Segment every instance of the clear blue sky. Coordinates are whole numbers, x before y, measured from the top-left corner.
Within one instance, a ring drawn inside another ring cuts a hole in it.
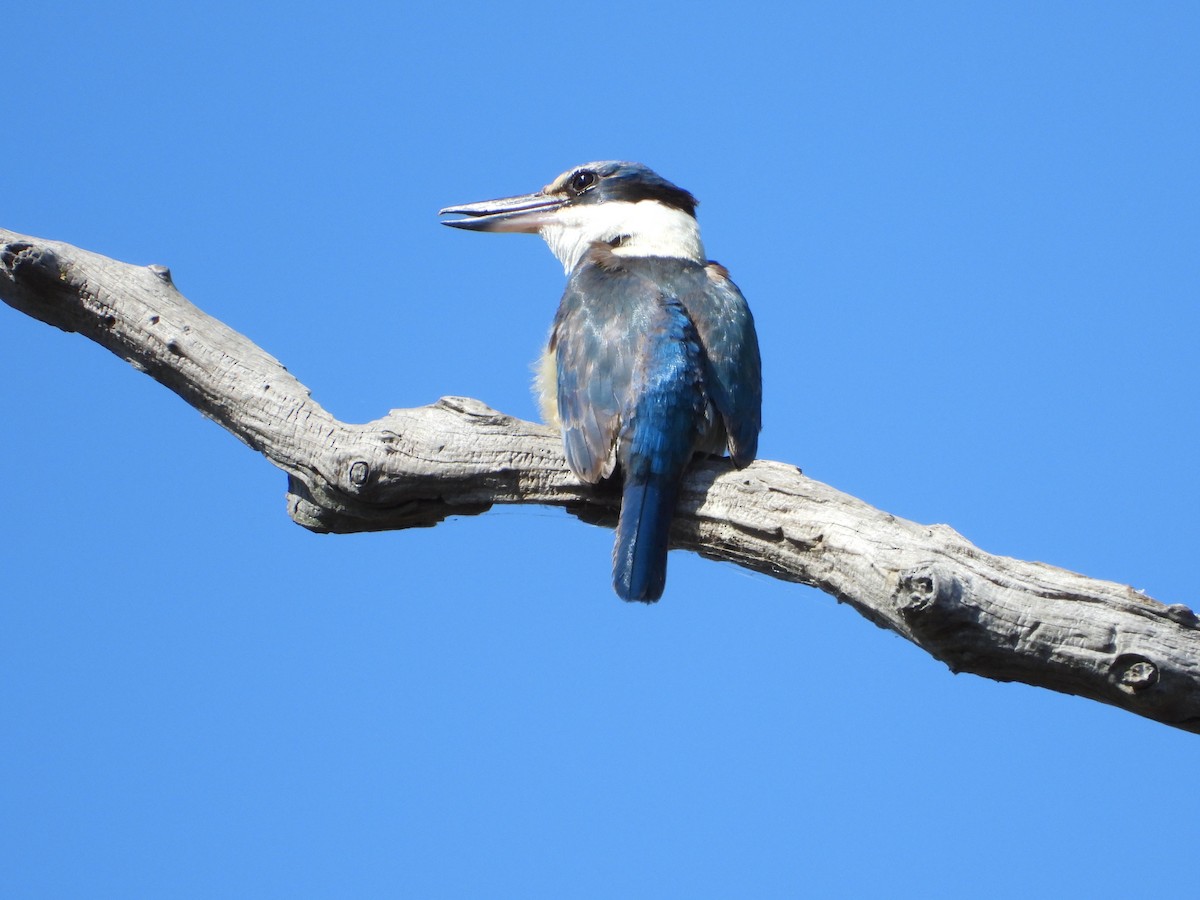
[[[766,367],[761,451],[904,518],[951,525],[985,550],[1056,564],[1197,607],[1200,272],[1200,10],[1196,3],[792,4],[444,4],[347,7],[292,4],[42,4],[5,17],[1,226],[172,270],[184,294],[279,357],[337,417],[357,422],[459,393],[531,419],[530,370],[562,290],[562,273],[540,240],[459,233],[436,224],[439,206],[535,189],[573,163],[613,157],[641,160],[697,194],[709,254],[728,266],[755,309]],[[1198,738],[1080,699],[958,675],[821,593],[674,553],[665,599],[654,608],[621,604],[608,587],[611,533],[545,508],[507,509],[410,533],[316,537],[289,522],[282,474],[165,390],[98,347],[0,307],[0,463],[5,473],[0,650],[0,893],[7,897],[353,897],[1184,896],[1195,888]]]

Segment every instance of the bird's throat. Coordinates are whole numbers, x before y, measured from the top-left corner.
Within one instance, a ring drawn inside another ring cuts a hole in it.
[[[594,204],[583,204],[564,207],[541,230],[541,234],[566,271],[570,272],[594,243],[608,244],[615,255],[626,256],[683,258],[704,263],[705,253],[696,219],[688,213],[653,200],[644,200],[636,202],[616,201]]]

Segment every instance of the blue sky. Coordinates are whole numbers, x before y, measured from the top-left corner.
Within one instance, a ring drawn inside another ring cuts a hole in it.
[[[985,550],[1060,565],[1196,607],[1200,178],[1200,12],[1194,4],[736,4],[726,11],[679,5],[451,4],[440,10],[295,4],[46,4],[6,23],[2,228],[69,242],[133,263],[169,265],[183,294],[275,355],[340,419],[359,422],[457,393],[531,419],[530,372],[563,287],[560,267],[536,238],[469,235],[437,226],[439,206],[535,189],[579,161],[639,159],[697,194],[708,252],[730,268],[757,315],[766,381],[761,452],[910,520],[949,524]],[[958,675],[819,593],[677,552],[660,605],[622,605],[608,587],[611,533],[545,508],[502,509],[419,532],[312,536],[286,518],[283,475],[168,392],[101,348],[0,308],[0,460],[7,474],[0,615],[0,892],[13,897],[581,896],[1179,896],[1194,888],[1197,738],[1084,700]]]

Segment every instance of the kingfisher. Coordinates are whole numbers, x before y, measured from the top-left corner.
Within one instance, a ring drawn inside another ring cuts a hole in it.
[[[684,470],[696,454],[728,455],[737,468],[754,461],[761,423],[761,362],[755,327],[749,306],[723,266],[706,258],[696,217],[697,198],[638,162],[600,161],[573,167],[535,193],[446,207],[439,214],[460,216],[442,224],[472,231],[540,234],[565,269],[567,282],[534,382],[544,419],[561,430],[566,461],[579,480],[594,485],[617,474],[622,482],[622,499],[613,555],[613,587],[621,599],[651,603],[661,598],[665,584],[670,527]]]

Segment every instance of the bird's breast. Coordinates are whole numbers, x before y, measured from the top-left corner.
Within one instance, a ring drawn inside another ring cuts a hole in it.
[[[534,390],[542,418],[545,423],[561,429],[561,422],[559,417],[557,399],[557,355],[555,350],[548,344],[535,365]]]

